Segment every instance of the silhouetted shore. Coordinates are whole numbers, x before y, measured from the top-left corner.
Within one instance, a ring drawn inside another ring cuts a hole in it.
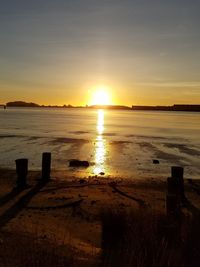
[[[34,103],[29,103],[22,101],[15,101],[13,102],[8,102],[8,103],[4,105],[5,104],[0,105],[0,106],[5,107],[16,107],[37,108],[79,108],[96,109],[100,109],[121,110],[131,110],[136,111],[134,110],[141,111],[177,111],[196,112],[200,112],[200,106],[199,104],[195,105],[187,104],[175,104],[171,106],[151,106],[133,105],[132,107],[121,105],[97,105],[87,106],[89,105],[83,106],[74,106],[69,104],[60,106],[61,105],[41,105]]]
[[[179,111],[196,112],[200,112],[200,105],[195,105],[183,104],[175,104],[172,106],[132,106],[132,110],[138,110],[155,111]]]

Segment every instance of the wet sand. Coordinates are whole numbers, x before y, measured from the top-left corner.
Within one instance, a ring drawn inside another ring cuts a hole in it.
[[[39,183],[40,172],[35,171],[29,172],[28,179],[29,187],[21,192],[13,191],[16,181],[16,176],[15,171],[10,170],[0,169],[0,234],[1,242],[6,242],[7,236],[13,234],[14,236],[25,235],[62,246],[70,246],[70,248],[77,252],[80,257],[87,259],[95,258],[101,252],[101,214],[104,209],[135,210],[139,210],[142,212],[150,211],[156,214],[166,214],[165,198],[166,194],[166,179],[142,178],[138,179],[134,176],[130,179],[123,179],[123,177],[106,177],[92,176],[85,178],[81,178],[70,176],[63,172],[53,172],[51,181],[45,184]],[[186,197],[191,204],[190,208],[183,208],[183,212],[188,216],[192,216],[192,207],[198,210],[200,209],[200,180],[195,181],[186,179],[185,183]]]
[[[52,168],[56,170],[62,170],[78,177],[98,175],[103,172],[107,175],[126,178],[137,177],[153,177],[159,179],[161,173],[163,178],[167,177],[171,166],[175,165],[184,167],[186,178],[199,179],[200,175],[199,163],[200,159],[199,127],[199,114],[172,112],[142,112],[105,110],[69,109],[44,109],[27,109],[13,108],[0,112],[1,130],[0,138],[1,156],[0,168],[15,168],[15,160],[18,158],[29,158],[29,166],[31,170],[36,170],[40,169],[41,163],[41,156],[43,152],[52,152]],[[86,160],[90,162],[90,167],[83,170],[76,170],[72,173],[68,166],[71,159]],[[159,161],[160,164],[155,165],[152,163],[154,159]]]

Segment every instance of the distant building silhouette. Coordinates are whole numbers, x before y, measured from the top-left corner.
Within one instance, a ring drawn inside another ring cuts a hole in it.
[[[175,104],[172,106],[138,106],[136,105],[132,106],[132,109],[135,110],[141,110],[158,111],[185,111],[196,112],[200,112],[200,105],[196,105],[182,104]]]

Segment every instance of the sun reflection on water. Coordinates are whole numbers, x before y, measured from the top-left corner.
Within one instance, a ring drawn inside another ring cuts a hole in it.
[[[97,135],[95,145],[95,163],[94,174],[98,175],[99,174],[102,172],[105,172],[105,165],[104,167],[106,152],[106,142],[104,138],[103,139],[104,125],[104,110],[98,110],[97,119]]]

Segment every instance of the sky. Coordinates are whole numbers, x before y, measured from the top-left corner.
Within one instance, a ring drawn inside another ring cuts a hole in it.
[[[94,91],[101,87],[108,91],[112,104],[137,105],[168,105],[185,103],[192,104],[200,104],[200,0],[194,0],[103,0],[0,0],[0,103],[5,103],[9,101],[20,100],[42,104],[54,104],[61,105],[65,104],[80,105],[88,104]]]

